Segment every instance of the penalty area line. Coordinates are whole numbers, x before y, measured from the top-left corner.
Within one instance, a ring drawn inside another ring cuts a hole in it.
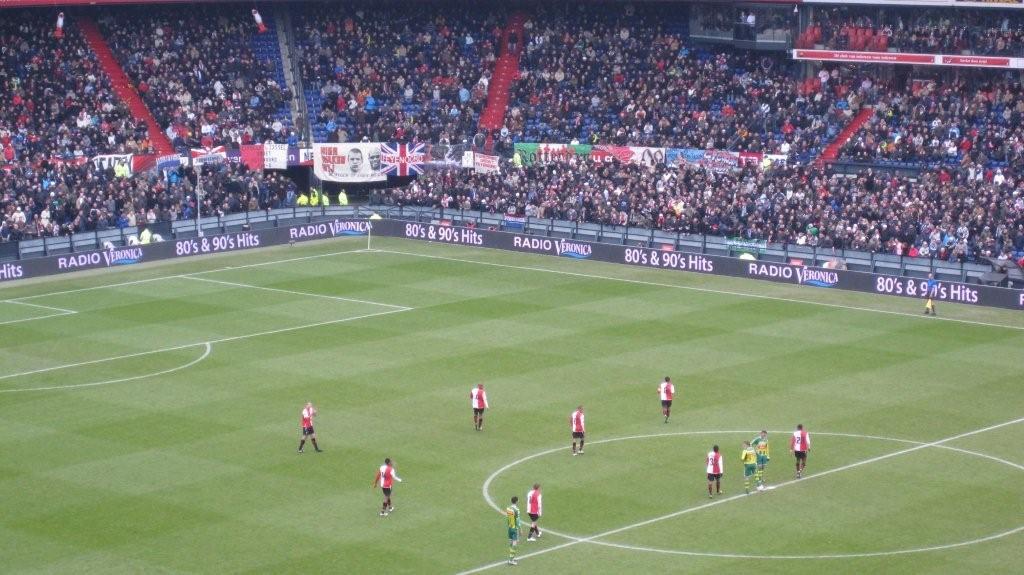
[[[291,332],[305,329],[349,322],[375,317],[411,311],[416,308],[399,308],[355,316],[306,324],[236,336],[232,336],[201,342],[196,342],[146,351],[55,366],[11,374],[0,375],[1,380],[94,364],[132,358],[188,348],[206,344],[215,344],[243,340],[257,337]]]
[[[26,300],[112,288],[136,285],[177,278],[188,277],[205,274],[231,270],[245,269],[285,263],[310,260],[346,254],[367,253],[368,249],[362,248],[361,249],[337,251],[319,254],[266,261],[248,264],[230,266],[182,274],[173,274],[137,280],[133,280],[87,287],[35,294],[3,300],[1,302],[50,308],[43,305],[26,303]],[[221,254],[205,254],[208,255],[226,255],[228,251]],[[177,260],[177,263],[190,261],[192,260]],[[174,262],[174,260],[163,260],[167,262]]]
[[[76,314],[78,311],[63,308],[32,303],[14,300],[0,300],[0,303],[5,303],[24,306],[56,312],[43,315],[4,321],[0,321],[0,325],[7,325],[33,321]]]

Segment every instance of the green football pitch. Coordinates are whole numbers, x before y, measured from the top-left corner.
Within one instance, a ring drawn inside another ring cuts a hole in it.
[[[389,239],[351,238],[11,284],[0,293],[0,571],[68,573],[450,573],[511,570],[526,573],[1008,573],[1024,562],[1024,313],[939,304],[937,318],[923,317],[921,301]],[[507,533],[499,508],[537,482],[544,487],[543,538],[520,544],[519,567],[506,567]],[[769,491],[745,496],[739,459],[742,442],[764,427],[770,431]],[[404,481],[395,488],[393,514],[379,517],[381,494],[370,485],[384,457],[391,457]],[[787,439],[798,422],[808,427],[813,445],[804,479],[795,480]],[[300,411],[307,400],[319,407],[316,427],[323,453],[297,453]],[[723,496],[707,498],[704,456],[714,443],[726,456]],[[571,457],[568,417],[579,403],[587,408],[587,454]],[[475,384],[485,383],[491,404],[483,432],[474,431],[468,395]],[[678,387],[671,420],[663,423],[656,384],[668,374]]]

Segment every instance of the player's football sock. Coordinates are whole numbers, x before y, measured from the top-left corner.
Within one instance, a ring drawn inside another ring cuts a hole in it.
[[[303,451],[301,450],[303,449],[305,442],[304,438],[303,440],[300,440],[299,448],[299,451]]]
[[[311,441],[314,447],[317,452],[321,451],[321,450],[318,446],[316,439],[311,439]]]

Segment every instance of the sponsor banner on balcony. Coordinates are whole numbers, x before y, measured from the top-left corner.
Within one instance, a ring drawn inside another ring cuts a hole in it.
[[[323,181],[352,183],[357,182],[370,182],[385,181],[387,177],[382,159],[381,143],[318,143],[313,145],[313,165],[315,175]]]
[[[997,56],[986,56],[943,54],[932,54],[831,50],[805,49],[794,49],[792,53],[795,60],[802,60],[895,64],[949,66],[992,68],[997,69],[1002,68],[1019,69],[1024,68],[1024,58]]]

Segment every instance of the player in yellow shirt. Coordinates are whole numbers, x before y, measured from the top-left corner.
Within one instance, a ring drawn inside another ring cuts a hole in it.
[[[749,441],[743,441],[743,450],[741,454],[741,459],[744,466],[744,483],[745,491],[748,495],[750,492],[750,482],[757,472],[757,456]]]
[[[521,527],[521,522],[520,511],[517,505],[518,501],[518,497],[514,495],[511,499],[511,505],[505,509],[505,514],[507,522],[509,545],[509,550],[508,565],[516,565],[517,561],[516,557],[518,540]]]
[[[755,450],[757,457],[757,472],[756,477],[757,489],[760,491],[765,489],[764,473],[767,465],[770,460],[770,456],[769,447],[766,430],[762,430],[759,435],[754,438],[751,443]]]

